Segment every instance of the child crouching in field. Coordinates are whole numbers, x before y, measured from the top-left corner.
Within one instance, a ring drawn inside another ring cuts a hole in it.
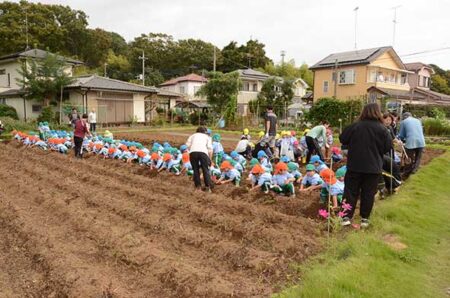
[[[165,153],[163,157],[163,163],[159,169],[158,168],[158,172],[160,172],[167,169],[170,172],[175,174],[176,175],[180,175],[181,171],[180,161],[176,159],[173,155],[169,153]]]
[[[332,201],[332,206],[333,210],[338,210],[339,206],[342,202],[342,198],[344,193],[344,181],[345,171],[340,169],[339,172],[339,181],[336,177],[335,173],[330,169],[324,169],[320,174],[324,182],[322,185],[322,190],[320,196],[321,203],[326,203],[330,194]]]
[[[282,162],[278,162],[275,166],[275,172],[272,178],[272,182],[273,184],[271,188],[273,191],[279,194],[283,194],[287,196],[295,196],[295,193],[293,183],[295,180],[294,176],[292,174],[288,173],[288,168],[286,164]]]
[[[222,174],[219,180],[215,183],[221,185],[219,184],[234,183],[236,187],[240,185],[241,175],[239,171],[235,169],[229,161],[223,161],[221,165]]]
[[[326,164],[320,159],[319,155],[313,155],[310,160],[310,164],[314,165],[316,173],[320,174],[321,171],[328,168]]]
[[[250,190],[252,191],[260,189],[265,193],[267,194],[269,191],[271,187],[272,180],[272,176],[271,174],[266,172],[259,164],[257,164],[252,168],[251,173],[251,178],[252,186]]]
[[[289,162],[287,165],[288,169],[288,172],[293,175],[295,179],[295,183],[296,183],[300,184],[302,180],[302,175],[299,170],[299,165],[295,162]]]
[[[220,143],[221,139],[221,136],[217,133],[212,136],[213,157],[213,161],[215,164],[219,164],[222,162],[222,158],[224,153],[224,150],[222,144]]]
[[[300,191],[308,191],[317,189],[321,188],[323,181],[320,176],[316,173],[314,165],[310,164],[306,165],[306,175],[303,177],[300,189]]]

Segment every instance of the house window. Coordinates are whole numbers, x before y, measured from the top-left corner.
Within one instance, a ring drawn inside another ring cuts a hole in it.
[[[7,76],[7,87],[11,87],[11,80],[10,73],[8,73]]]
[[[6,105],[6,99],[4,98],[0,98],[0,104]]]
[[[370,71],[369,80],[369,82],[375,83],[377,78],[377,72],[375,71]]]
[[[244,86],[244,91],[249,91],[250,89],[250,84],[247,82],[245,82],[243,86]]]
[[[179,89],[181,91],[178,91],[182,94],[185,94],[185,87],[184,86],[180,86]]]
[[[5,75],[6,74],[6,70],[4,69],[0,69],[0,75]]]
[[[255,92],[259,91],[258,90],[258,86],[257,83],[254,83],[253,85],[253,89],[251,89]]]
[[[424,76],[423,79],[423,87],[429,87],[429,78]]]
[[[32,105],[32,112],[38,113],[41,112],[42,108],[42,105]]]
[[[354,70],[347,70],[343,71],[340,71],[339,74],[339,84],[354,84],[355,82],[355,74]]]
[[[326,93],[328,92],[329,87],[329,83],[328,81],[324,81],[323,84],[323,92]]]
[[[382,72],[378,72],[377,75],[377,82],[383,82],[385,81],[384,76]]]
[[[401,76],[401,83],[402,85],[406,84],[407,80],[407,75],[406,73],[402,73]]]

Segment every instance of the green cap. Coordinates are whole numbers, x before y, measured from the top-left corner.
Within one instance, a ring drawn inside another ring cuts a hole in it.
[[[290,171],[294,171],[298,169],[298,164],[294,162],[290,162],[286,165],[288,166],[288,170]]]
[[[252,168],[253,167],[257,164],[259,164],[259,162],[256,158],[252,158],[249,164]]]
[[[306,167],[306,171],[315,171],[315,166],[312,164],[307,164]]]
[[[336,178],[340,178],[344,177],[346,173],[346,169],[342,167],[340,168],[336,171]]]

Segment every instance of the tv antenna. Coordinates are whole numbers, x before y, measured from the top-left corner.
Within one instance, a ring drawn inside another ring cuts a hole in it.
[[[401,7],[401,5],[397,5],[397,6],[390,8],[393,10],[394,10],[393,27],[393,36],[392,47],[396,46],[395,45],[396,32],[397,18],[397,9]]]

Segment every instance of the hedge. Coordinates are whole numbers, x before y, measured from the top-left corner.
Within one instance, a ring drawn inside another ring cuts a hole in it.
[[[10,117],[10,118],[18,120],[19,119],[18,116],[17,112],[15,108],[7,105],[5,104],[0,104],[0,117]]]

